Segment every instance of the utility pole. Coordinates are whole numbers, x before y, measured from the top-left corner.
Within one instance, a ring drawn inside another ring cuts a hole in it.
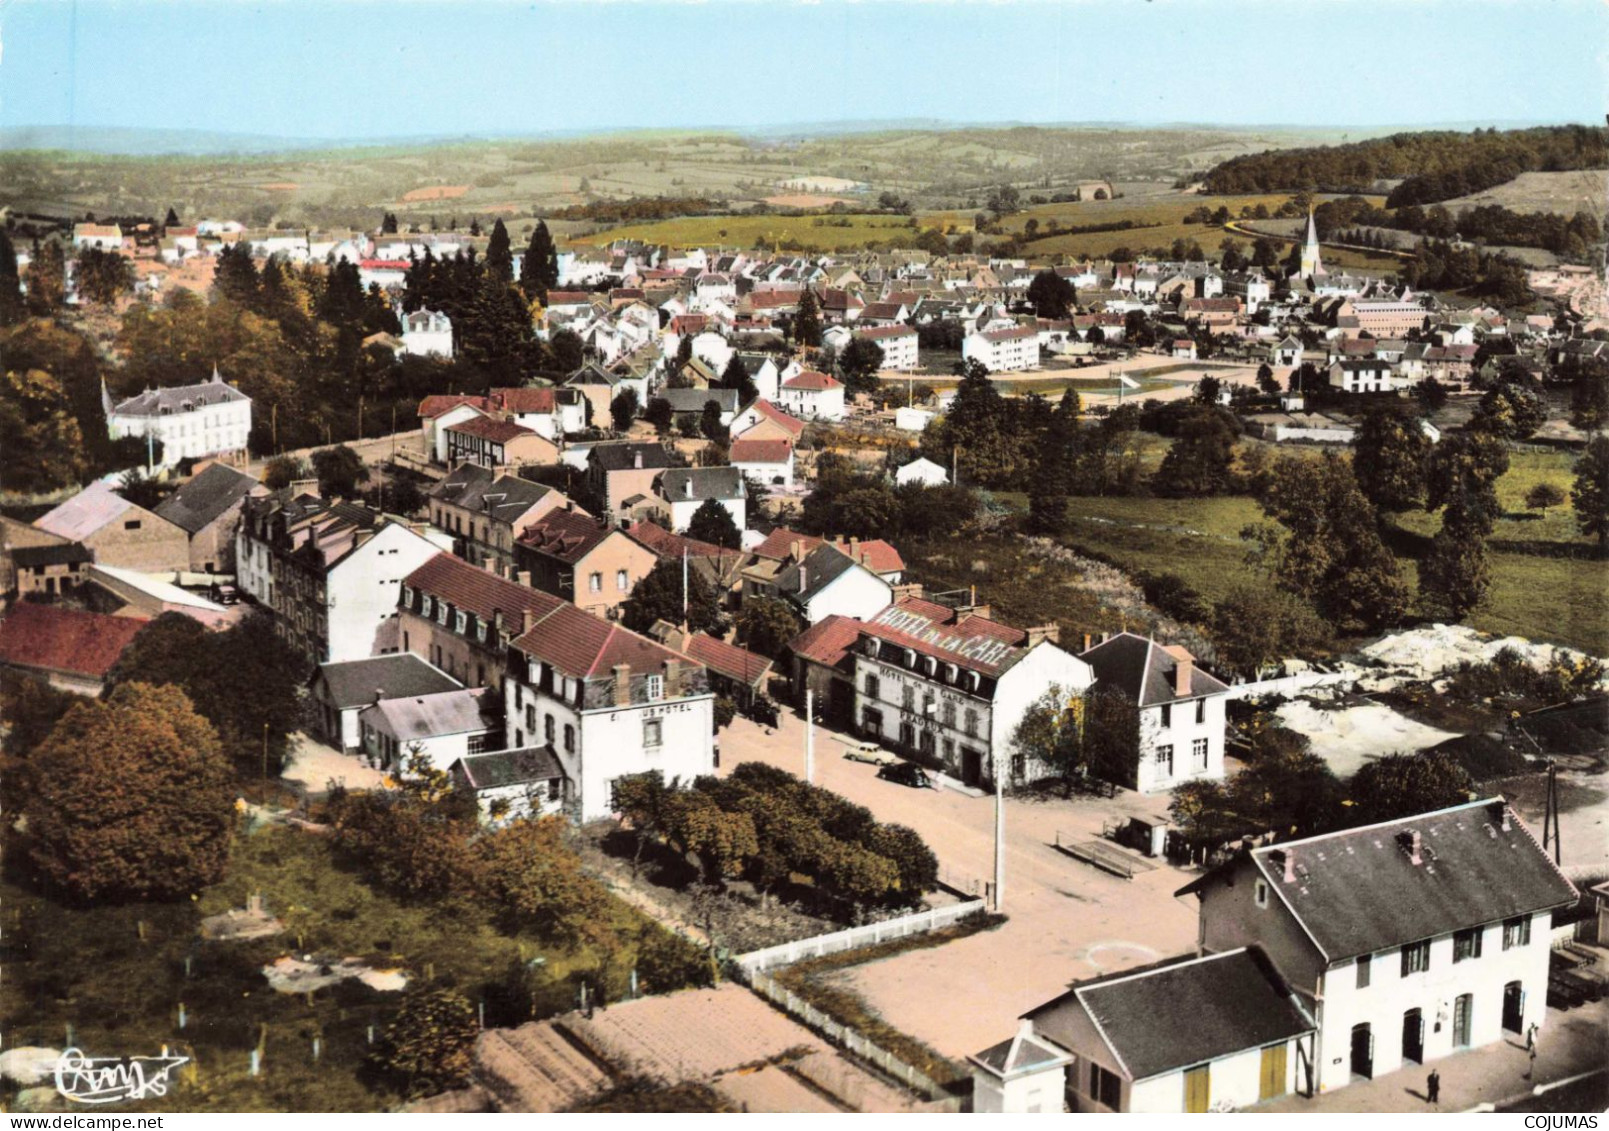
[[[806,698],[804,746],[805,779],[808,784],[813,784],[814,756],[814,694],[813,689],[807,687]]]
[[[279,454],[279,450],[277,440],[277,401],[271,405],[271,445],[276,455]]]
[[[1003,907],[1004,851],[1003,773],[998,756],[995,763],[995,837],[994,860],[994,912],[1000,913]]]
[[[682,557],[682,588],[683,592],[682,615],[682,623],[684,628],[688,627],[689,617],[689,587],[687,551],[685,545]]]

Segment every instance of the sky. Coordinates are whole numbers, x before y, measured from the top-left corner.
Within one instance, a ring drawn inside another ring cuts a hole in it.
[[[702,2],[405,0],[0,0],[0,124],[197,130],[305,139],[516,135],[629,128],[754,127],[843,121],[933,119],[955,122],[1090,122],[1348,126],[1603,121],[1609,5],[1595,0],[1245,0],[706,0]]]

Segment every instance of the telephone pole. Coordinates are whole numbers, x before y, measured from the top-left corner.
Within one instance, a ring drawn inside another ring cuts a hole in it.
[[[813,689],[807,688],[806,698],[804,746],[805,779],[808,784],[813,784],[814,756],[814,712],[813,708],[814,698]]]

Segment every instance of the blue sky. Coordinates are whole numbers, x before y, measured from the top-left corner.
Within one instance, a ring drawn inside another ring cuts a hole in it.
[[[1098,0],[987,2],[895,0],[708,0],[702,3],[554,0],[519,3],[412,0],[0,0],[0,125],[136,126],[316,138],[523,134],[550,131],[932,118],[960,122],[1081,122],[1345,125],[1604,120],[1609,7],[1593,0]]]

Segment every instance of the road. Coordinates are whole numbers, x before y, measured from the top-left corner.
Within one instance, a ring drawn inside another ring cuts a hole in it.
[[[366,465],[372,467],[385,464],[393,458],[393,454],[423,456],[424,452],[422,436],[418,429],[410,429],[394,434],[346,442],[347,446],[355,450]],[[270,457],[259,457],[252,460],[246,469],[249,474],[260,477]],[[316,449],[329,445],[320,445],[316,447],[290,451],[282,454],[306,461]]]
[[[1167,797],[1147,797],[1124,791],[1117,798],[1006,802],[1006,860],[1003,909],[1009,917],[1005,926],[931,949],[913,951],[836,975],[889,1022],[953,1058],[962,1058],[1012,1034],[1021,1013],[1062,992],[1069,982],[1187,952],[1195,946],[1197,917],[1195,902],[1172,895],[1195,875],[1154,860],[1155,868],[1126,881],[1071,858],[1054,847],[1056,840],[1089,840],[1099,835],[1103,821],[1165,812]],[[982,893],[993,872],[994,798],[971,797],[952,790],[916,790],[876,778],[876,767],[843,758],[851,739],[817,727],[815,782],[869,808],[878,819],[915,828],[937,855],[947,883]],[[803,721],[788,714],[773,734],[740,718],[722,736],[722,774],[741,761],[759,760],[802,774]]]

